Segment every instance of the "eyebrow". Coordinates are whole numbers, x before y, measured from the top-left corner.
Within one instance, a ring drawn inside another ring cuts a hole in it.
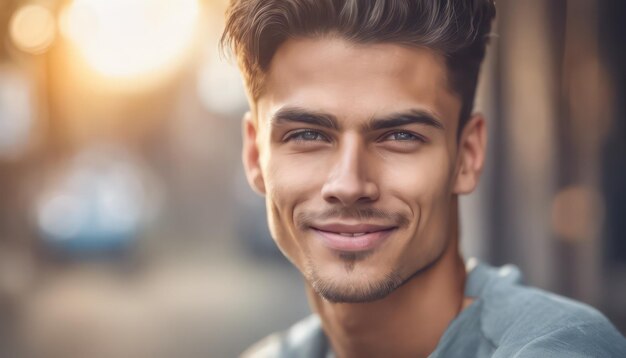
[[[433,115],[426,111],[417,109],[413,109],[403,112],[395,113],[378,118],[373,118],[363,125],[363,131],[369,131],[387,129],[412,124],[421,124],[444,130],[443,122]],[[278,110],[271,118],[272,125],[294,122],[309,124],[332,129],[339,130],[340,126],[335,116],[327,113],[313,111],[298,107],[285,107]]]
[[[428,112],[423,110],[414,109],[404,112],[395,113],[381,118],[374,118],[365,124],[365,130],[376,130],[392,128],[412,124],[420,124],[433,127],[441,130],[445,129],[443,122],[433,115]]]
[[[271,117],[271,124],[282,124],[292,122],[304,123],[337,130],[339,129],[338,122],[335,116],[325,113],[312,111],[297,107],[286,107],[279,110]]]

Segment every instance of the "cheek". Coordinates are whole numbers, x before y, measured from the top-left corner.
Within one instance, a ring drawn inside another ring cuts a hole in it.
[[[400,271],[410,274],[423,267],[440,255],[446,246],[446,240],[449,228],[448,224],[451,194],[452,161],[445,148],[432,148],[428,153],[424,152],[407,160],[395,160],[393,164],[385,169],[382,181],[389,184],[388,189],[391,195],[410,208],[414,219],[408,232],[409,236],[398,254],[401,258]]]
[[[414,156],[399,158],[387,161],[387,164],[381,172],[383,176],[381,183],[388,185],[390,190],[412,207],[418,205],[420,210],[424,210],[434,202],[440,200],[449,195],[451,188],[451,181],[452,171],[451,160],[447,151],[442,148],[431,148]]]
[[[301,262],[304,248],[298,240],[297,228],[294,219],[294,213],[300,204],[312,198],[320,189],[320,181],[323,177],[319,174],[325,172],[319,162],[300,157],[273,155],[271,160],[267,161],[263,167],[266,190],[266,206],[268,214],[268,222],[272,236],[283,253],[287,257],[298,267]]]
[[[453,170],[452,159],[445,148],[429,148],[429,152],[425,151],[407,160],[396,160],[393,165],[384,170],[385,176],[382,181],[388,183],[391,194],[400,200],[409,207],[415,220],[414,234],[417,236],[413,243],[433,243],[441,241],[441,237],[446,234],[452,185]],[[421,247],[429,251],[427,247]]]
[[[264,177],[268,194],[281,211],[292,209],[297,202],[306,198],[312,195],[317,191],[321,189],[321,181],[326,170],[321,159],[311,156],[301,155],[297,156],[291,155],[274,155],[264,168]]]

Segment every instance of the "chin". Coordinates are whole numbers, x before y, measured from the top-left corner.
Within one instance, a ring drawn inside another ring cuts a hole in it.
[[[345,270],[341,270],[341,272],[329,273],[324,274],[314,267],[310,267],[306,275],[307,280],[315,292],[326,300],[336,303],[364,303],[379,300],[384,298],[396,289],[402,285],[405,281],[400,274],[393,270],[386,274],[378,273],[368,273],[363,270],[356,268],[351,271]]]

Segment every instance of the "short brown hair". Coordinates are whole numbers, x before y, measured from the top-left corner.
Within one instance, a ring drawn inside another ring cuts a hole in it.
[[[251,100],[256,101],[262,93],[264,76],[275,52],[284,41],[293,37],[313,37],[332,33],[356,43],[395,43],[411,46],[427,47],[443,55],[446,60],[451,88],[461,97],[460,129],[471,115],[480,66],[484,56],[492,21],[495,16],[495,6],[492,0],[232,0],[227,12],[226,27],[221,40],[222,48],[230,47],[236,54]]]

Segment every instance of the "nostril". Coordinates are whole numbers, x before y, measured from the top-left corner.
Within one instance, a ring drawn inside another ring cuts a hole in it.
[[[338,185],[338,183],[330,184],[325,185],[322,191],[322,196],[327,202],[335,204],[340,203],[345,206],[349,206],[361,202],[370,202],[378,199],[379,194],[377,186],[371,182],[362,181],[360,182],[346,183],[342,185]]]

